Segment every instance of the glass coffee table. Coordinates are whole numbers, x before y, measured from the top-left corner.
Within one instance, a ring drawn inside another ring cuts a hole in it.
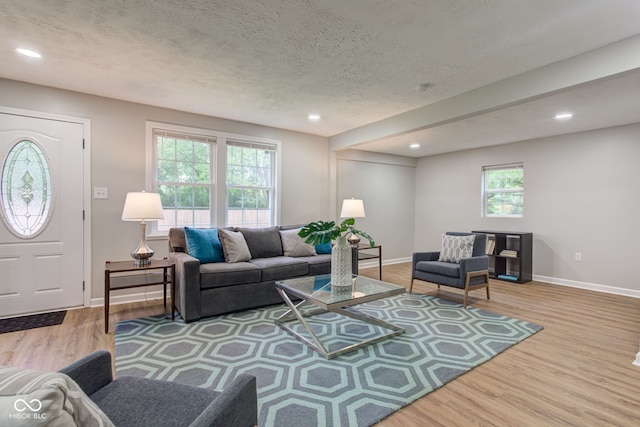
[[[277,281],[275,285],[276,289],[290,309],[275,320],[276,324],[300,341],[304,343],[328,359],[332,359],[376,342],[404,333],[405,329],[364,313],[352,306],[404,293],[404,287],[361,276],[353,275],[352,286],[344,290],[337,291],[331,287],[331,274]],[[374,325],[388,331],[344,346],[330,351],[328,345],[320,340],[319,336],[313,330],[307,319],[328,312],[337,313],[367,324]],[[298,329],[302,329],[307,333],[303,334],[289,325],[297,321]],[[293,302],[292,298],[300,301]]]

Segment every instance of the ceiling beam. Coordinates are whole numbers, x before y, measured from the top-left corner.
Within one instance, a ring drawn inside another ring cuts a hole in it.
[[[640,36],[635,36],[616,43],[538,68],[525,73],[484,86],[450,98],[403,113],[329,137],[331,151],[338,151],[372,141],[413,132],[459,120],[525,102],[565,90],[572,87],[640,68]]]

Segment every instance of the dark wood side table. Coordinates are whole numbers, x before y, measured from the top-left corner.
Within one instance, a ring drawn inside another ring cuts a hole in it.
[[[110,292],[115,290],[163,284],[164,306],[166,309],[167,301],[166,291],[167,289],[167,284],[170,284],[171,316],[172,322],[175,318],[175,264],[165,259],[152,259],[150,264],[145,266],[135,266],[133,260],[113,262],[109,261],[105,262],[105,290],[104,294],[105,304],[105,333],[108,333],[109,323]]]
[[[382,249],[381,245],[376,245],[372,247],[367,244],[360,244],[356,246],[352,246],[353,256],[353,273],[358,275],[358,261],[378,259],[379,280],[382,280]]]

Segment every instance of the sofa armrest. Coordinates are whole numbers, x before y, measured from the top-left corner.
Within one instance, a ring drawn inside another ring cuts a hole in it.
[[[487,255],[481,256],[466,258],[460,260],[460,277],[465,278],[467,272],[483,270],[487,270],[489,265],[489,259]]]
[[[88,355],[59,370],[59,372],[67,375],[77,383],[84,392],[89,396],[108,384],[112,382],[113,378],[112,363],[111,353],[104,350],[99,350]]]
[[[255,376],[247,374],[240,374],[233,381],[190,425],[190,427],[209,427],[213,426],[222,427],[247,427],[257,425],[258,421],[257,389]]]
[[[185,322],[189,322],[199,320],[201,316],[200,261],[196,258],[184,252],[170,252],[167,259],[175,264],[175,272],[176,276],[175,280],[176,290],[176,305]]]

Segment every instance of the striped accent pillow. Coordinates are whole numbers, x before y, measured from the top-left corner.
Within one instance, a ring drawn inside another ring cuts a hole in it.
[[[280,230],[280,232],[284,254],[284,256],[295,257],[304,257],[317,255],[316,248],[312,245],[306,243],[303,238],[298,235],[300,229],[292,229],[288,230]]]

